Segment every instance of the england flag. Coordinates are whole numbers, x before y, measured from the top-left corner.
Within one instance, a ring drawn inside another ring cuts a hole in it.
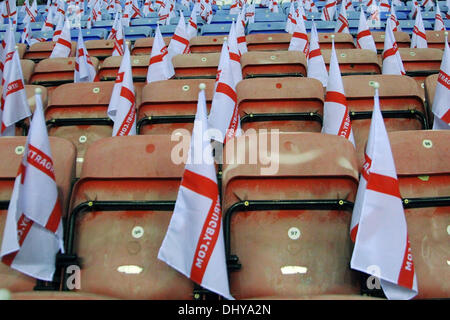
[[[158,25],[157,27],[153,45],[151,53],[147,75],[147,83],[151,83],[151,82],[170,79],[175,73],[173,65],[171,60],[168,55],[168,49],[164,42]]]
[[[448,43],[447,34],[445,40],[445,47],[440,70],[437,81],[436,89],[432,107],[432,111],[434,115],[433,129],[438,130],[450,130],[450,51]]]

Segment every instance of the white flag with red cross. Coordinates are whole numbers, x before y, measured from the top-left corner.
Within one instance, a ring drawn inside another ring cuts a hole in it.
[[[434,115],[433,129],[442,130],[450,130],[450,51],[448,43],[448,37],[446,33],[445,42],[445,47],[440,69],[437,81],[435,94],[432,107],[432,111]]]
[[[411,48],[428,48],[426,35],[421,12],[420,7],[418,7],[415,21],[415,25],[413,29],[411,40]]]
[[[323,57],[321,53],[317,31],[314,21],[313,20],[310,36],[309,51],[307,57],[307,77],[316,79],[322,82],[323,87],[327,87],[328,74]]]
[[[357,33],[357,38],[356,42],[357,44],[357,48],[370,50],[376,53],[377,53],[377,51],[375,43],[372,35],[368,26],[364,11],[365,10],[361,10],[360,15],[359,25]]]
[[[50,56],[50,58],[54,58],[61,57],[65,58],[70,56],[71,52],[71,36],[70,25],[69,21],[65,18],[64,26],[61,34],[56,42],[55,46]]]
[[[188,22],[186,33],[187,31],[188,40],[190,40],[194,37],[196,37],[198,33],[197,16],[198,14],[197,9],[198,11],[198,7],[196,4],[192,10],[191,15]]]
[[[175,73],[173,65],[171,60],[168,55],[168,49],[164,41],[158,25],[155,34],[155,36],[150,58],[148,70],[147,75],[147,83],[151,83],[151,82],[170,79]]]
[[[236,84],[233,79],[232,70],[230,66],[230,61],[227,41],[224,41],[222,48],[221,55],[216,78],[215,89],[208,121],[209,127],[220,131],[221,135],[219,136],[214,136],[213,139],[221,143],[225,143],[234,137],[240,135],[240,120],[237,101]]]
[[[307,56],[309,47],[308,42],[308,38],[303,17],[300,13],[297,18],[295,20],[296,23],[292,31],[292,35],[289,46],[288,51],[298,51],[303,52]]]
[[[86,48],[85,47],[82,34],[81,29],[79,29],[76,54],[74,76],[74,82],[88,82],[99,81],[99,78],[97,76],[97,72],[95,67]]]
[[[346,8],[345,10],[345,5],[341,5],[339,16],[338,16],[336,25],[335,30],[336,33],[350,33],[349,28],[349,23],[347,17]]]
[[[54,166],[43,111],[40,89],[38,88],[35,96],[36,106],[28,134],[24,155],[19,168],[8,209],[0,255],[3,263],[18,271],[35,278],[46,281],[52,281],[55,270],[55,262],[58,251],[64,251],[63,239],[62,214],[55,177]]]
[[[395,6],[391,6],[390,16],[389,16],[388,20],[392,21],[391,22],[390,24],[392,31],[402,31],[398,20],[396,14],[394,7]]]
[[[383,61],[382,68],[382,74],[406,75],[405,71],[398,47],[391,27],[392,21],[388,19],[386,26],[385,35],[384,50],[382,54]]]
[[[190,279],[201,286],[230,300],[234,300],[229,291],[228,275],[225,252],[222,221],[222,214],[215,167],[212,152],[212,148],[209,140],[204,138],[207,133],[208,127],[204,85],[199,92],[197,109],[187,162],[178,194],[175,206],[169,226],[159,251],[158,258]]]
[[[375,86],[374,107],[366,149],[362,177],[358,189],[352,216],[351,229],[351,237],[355,243],[351,261],[351,268],[365,273],[369,273],[376,268],[375,276],[379,278],[382,289],[388,299],[410,299],[417,295],[418,289],[413,258],[409,241],[406,221],[394,162],[388,136],[380,109],[377,82]]]
[[[112,136],[121,136],[136,135],[136,102],[134,88],[130,54],[128,47],[126,45],[125,50],[112,93],[107,113],[110,118],[114,123]]]
[[[178,24],[168,46],[168,55],[170,60],[175,56],[179,54],[186,54],[190,53],[190,45],[189,38],[187,33],[185,19],[182,11],[180,11],[180,15]]]
[[[438,4],[436,7],[435,16],[434,31],[444,31],[446,30],[443,18]]]
[[[236,23],[236,32],[238,49],[241,55],[247,52],[247,46],[245,32],[246,23],[245,22],[245,14],[244,7],[239,14]]]
[[[228,42],[228,46],[230,61],[230,66],[232,73],[233,78],[236,85],[242,80],[242,68],[240,63],[241,55],[240,50],[239,52],[236,31],[236,26],[233,20],[230,30],[227,42]]]
[[[123,56],[124,54],[124,48],[126,45],[125,41],[124,36],[122,21],[121,17],[119,13],[117,13],[116,16],[110,35],[109,39],[110,39],[114,40],[114,44],[112,54],[112,56]]]
[[[326,97],[325,98],[322,133],[337,135],[345,138],[352,142],[355,145],[349,111],[346,98],[339,66],[333,40],[330,60],[329,75],[327,83]]]
[[[334,19],[335,12],[336,8],[336,0],[327,0],[327,1],[325,5],[322,9],[321,20],[326,21],[333,21]]]

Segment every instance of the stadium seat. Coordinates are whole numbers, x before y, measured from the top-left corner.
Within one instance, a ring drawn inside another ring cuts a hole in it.
[[[146,38],[152,36],[153,32],[153,28],[146,26],[132,26],[128,27],[124,27],[124,31],[125,39],[130,41],[134,41],[141,38]]]
[[[93,40],[101,40],[106,39],[107,36],[109,32],[106,29],[102,28],[94,28],[90,29],[81,29],[83,38],[84,41]],[[71,32],[71,40],[73,41],[77,41],[78,37],[79,29],[72,29]]]
[[[320,81],[311,78],[291,77],[285,77],[281,78],[264,78],[244,79],[238,83],[237,88],[238,104],[242,130],[252,128],[256,130],[272,128],[285,132],[300,132],[298,131],[320,132],[322,127],[323,104],[324,94],[323,87]]]
[[[450,298],[450,288],[447,281],[450,277],[449,261],[450,251],[449,241],[450,233],[450,168],[449,164],[450,150],[448,146],[450,139],[450,131],[442,130],[426,130],[415,132],[414,136],[407,131],[388,133],[395,163],[400,189],[400,193],[403,199],[410,243],[414,261],[414,269],[416,273],[418,286],[418,294],[414,299],[423,299]]]
[[[424,85],[426,102],[428,114],[429,123],[429,127],[432,128],[433,120],[434,120],[434,116],[432,113],[432,107],[434,99],[437,82],[438,76],[438,74],[434,74],[429,76],[425,78]]]
[[[88,52],[91,57],[95,57],[100,60],[103,60],[108,57],[112,55],[112,53],[114,46],[114,40],[89,40],[84,43],[86,48]]]
[[[105,296],[86,293],[71,292],[51,291],[29,291],[27,292],[16,292],[18,293],[13,292],[11,295],[11,300],[117,300],[117,299],[110,297]]]
[[[109,33],[112,29],[114,22],[114,20],[103,20],[99,21],[93,21],[92,25],[92,29],[90,30],[98,28],[104,29]]]
[[[77,148],[77,167],[76,176],[79,177],[80,175],[86,149],[94,142],[102,138],[111,136],[113,123],[107,115],[107,109],[111,98],[114,82],[110,81],[106,82],[83,83],[72,83],[61,85],[52,91],[49,98],[49,102],[45,114],[49,135],[64,138],[72,142]],[[140,87],[135,85],[136,105],[140,104]]]
[[[81,292],[90,293],[124,299],[177,299],[181,300],[193,298],[193,284],[189,279],[158,259],[157,255],[169,223],[183,172],[184,163],[177,165],[170,159],[171,151],[179,142],[172,142],[169,135],[156,136],[134,136],[106,138],[94,143],[87,151],[82,173],[72,192],[70,218],[68,223],[67,244],[67,254],[75,254],[82,260],[81,271]],[[164,166],[156,165],[163,162]]]
[[[27,49],[27,45],[22,43],[17,43],[16,46],[18,47],[19,57],[21,59],[23,59],[25,53]]]
[[[199,36],[192,38],[190,41],[190,48],[192,53],[208,53],[221,52],[221,50],[225,36]]]
[[[445,31],[426,31],[426,35],[428,48],[431,48],[444,49],[445,37]]]
[[[415,78],[419,85],[424,88],[423,82],[427,76],[435,73],[439,73],[443,52],[442,50],[434,48],[417,48],[415,49],[399,48],[399,50],[403,63],[405,70],[407,75]]]
[[[371,50],[359,49],[336,49],[337,56],[341,73],[343,75],[371,74],[381,74],[381,67],[379,63],[377,54]],[[331,55],[331,50],[325,50],[321,49],[322,54],[328,69]]]
[[[255,13],[255,23],[262,22],[286,22],[287,17],[282,13],[261,13],[257,12],[259,13]]]
[[[54,31],[33,31],[32,34],[32,38],[37,39],[45,39],[45,41],[52,41],[53,37]]]
[[[415,25],[415,20],[399,20],[399,26],[400,26],[402,31],[405,32],[412,33],[413,30]],[[430,30],[432,29],[432,25],[430,21],[428,21],[424,20],[423,22],[425,30]]]
[[[177,25],[164,25],[160,26],[160,31],[162,36],[165,37],[172,37],[175,32]]]
[[[142,89],[142,101],[137,113],[137,130],[139,134],[165,134],[169,135],[173,134],[176,129],[185,129],[191,131],[193,126],[194,118],[196,112],[198,99],[198,88],[200,83],[206,83],[206,88],[205,93],[207,104],[207,109],[209,110],[214,91],[215,83],[215,79],[181,79],[183,80],[158,81],[145,85]]]
[[[237,15],[223,14],[217,13],[213,15],[211,22],[211,24],[231,24],[233,20],[236,21],[237,21]]]
[[[290,77],[297,76],[301,76],[306,77],[306,58],[304,52],[292,51],[253,51],[242,54],[241,58],[242,74],[242,78],[262,77],[281,77],[286,76]]]
[[[34,44],[28,48],[28,49],[25,53],[23,58],[32,60],[36,62],[38,62],[41,60],[49,58],[54,47],[56,43],[57,42],[50,41],[46,41],[48,42],[39,42]],[[72,45],[71,48],[72,48],[70,56],[74,58],[76,51],[76,42],[72,41]]]
[[[397,46],[400,48],[410,48],[410,38],[408,33],[399,31],[395,31],[394,34],[395,40],[396,38]],[[383,31],[371,31],[378,53],[382,53],[384,49],[385,36],[385,32]]]
[[[319,34],[323,32],[328,33],[333,33],[335,29],[336,25],[336,21],[327,21],[317,20],[319,21],[315,21],[316,27]],[[308,32],[310,32],[312,27],[312,21],[305,21],[305,27]]]
[[[130,26],[148,26],[152,28],[156,29],[157,25],[158,25],[159,19],[158,17],[154,18],[147,18],[131,19],[130,22]]]
[[[273,297],[289,299],[315,295],[357,295],[360,291],[358,273],[350,269],[351,245],[349,230],[352,208],[358,184],[358,168],[355,152],[351,143],[342,137],[317,133],[279,133],[280,138],[261,133],[236,138],[225,145],[223,172],[223,203],[225,246],[230,269],[237,271],[230,272],[230,292],[237,299]],[[263,159],[258,158],[258,154],[270,155],[274,158]],[[241,158],[250,160],[242,164]]]
[[[35,68],[35,63],[31,60],[25,59],[21,59],[21,65],[23,77],[25,84],[28,84],[33,73]]]
[[[0,162],[0,244],[1,246],[9,201],[12,193],[14,183],[23,154],[27,137],[9,137],[0,139],[0,150],[2,150],[2,156]],[[54,166],[56,182],[58,187],[59,197],[63,211],[63,215],[66,216],[72,181],[74,174],[76,149],[73,144],[63,139],[50,137],[50,144]],[[10,268],[4,264],[0,262],[0,287],[5,288],[13,292],[24,292],[33,290],[36,284],[36,280]]]
[[[172,58],[172,62],[175,70],[175,79],[215,79],[220,58],[220,53],[194,53],[188,54],[177,55]]]
[[[265,34],[272,33],[284,33],[285,31],[286,22],[257,22],[249,24],[247,28],[248,34],[252,34],[265,33]]]
[[[275,33],[269,34],[257,33],[253,33],[255,34],[250,34],[246,36],[246,40],[247,46],[248,51],[275,51],[288,50],[292,35],[288,33]]]
[[[74,77],[75,63],[75,57],[70,57],[68,58],[52,58],[42,60],[37,63],[34,69],[34,72],[30,79],[30,83],[44,86],[49,87],[54,87],[59,85],[65,83],[73,82]],[[91,57],[92,62],[95,68],[98,69],[99,62],[97,58]]]
[[[335,36],[334,40],[336,49],[352,49],[356,48],[355,46],[353,37],[349,34],[343,33],[336,33],[332,32],[330,33],[320,32],[322,33],[318,33],[319,39],[319,44],[321,49],[331,49],[332,44],[332,40],[331,35]],[[310,34],[308,34],[308,39],[310,38]]]
[[[374,101],[373,102],[374,88],[371,86],[375,80],[380,85],[379,92],[380,105],[387,131],[414,130],[428,129],[427,113],[424,104],[423,93],[417,85],[413,78],[407,76],[391,75],[353,75],[342,77],[346,97],[349,109],[353,132],[358,158],[361,164],[364,162],[364,151],[369,131]]]
[[[16,43],[19,43],[21,39],[21,33],[19,32],[15,32],[15,39]],[[0,41],[2,41],[5,35],[5,32],[0,32]]]
[[[122,56],[112,56],[105,59],[99,69],[98,74],[99,78],[103,81],[115,81],[122,60]],[[150,59],[150,55],[139,55],[135,56],[131,56],[131,62],[133,77],[133,82],[145,82],[146,80],[149,63]]]
[[[152,38],[146,37],[148,38],[143,38],[137,39],[134,43],[131,53],[133,55],[150,55],[154,40],[154,38]],[[172,37],[163,37],[163,39],[167,47],[169,45],[171,38]]]
[[[200,27],[200,34],[203,36],[217,36],[221,35],[225,36],[229,34],[231,26],[231,24],[207,24]]]

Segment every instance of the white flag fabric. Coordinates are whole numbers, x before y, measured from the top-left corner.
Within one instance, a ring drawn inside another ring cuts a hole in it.
[[[446,30],[442,15],[440,10],[439,5],[436,5],[435,18],[434,31],[444,31]]]
[[[338,16],[336,25],[335,30],[336,33],[350,33],[349,28],[349,23],[347,17],[346,8],[345,10],[345,5],[341,5],[339,16]]]
[[[289,12],[287,17],[285,31],[291,34],[294,32],[295,25],[297,24],[295,17],[295,12],[294,3],[296,2],[291,2]]]
[[[133,79],[130,54],[128,47],[126,45],[125,50],[112,93],[107,113],[110,118],[114,123],[112,136],[121,136],[136,135],[136,112],[135,97]]]
[[[423,8],[424,6],[425,11],[432,11],[433,7],[434,9],[434,4],[432,0],[423,0],[422,3]]]
[[[255,21],[255,4],[253,3],[249,5],[248,6],[245,15],[247,24],[248,23],[254,23]]]
[[[14,269],[34,278],[50,282],[54,276],[56,255],[59,250],[64,251],[63,240],[63,231],[61,217],[61,208],[59,200],[52,157],[43,111],[41,96],[39,92],[35,95],[36,106],[30,126],[24,153],[14,185],[4,229],[1,251],[2,262]]]
[[[188,35],[186,29],[186,25],[183,13],[184,12],[180,11],[180,16],[178,24],[168,46],[168,57],[170,60],[175,56],[179,54],[186,54],[190,53],[190,44]]]
[[[167,231],[158,254],[158,258],[203,287],[220,295],[229,300],[234,300],[229,291],[228,276],[225,253],[222,220],[222,215],[216,175],[211,145],[204,137],[208,129],[205,93],[201,90],[198,97],[198,104],[187,162],[178,194],[173,214]]]
[[[175,73],[173,65],[171,60],[168,55],[168,50],[165,44],[160,31],[159,26],[157,26],[153,45],[151,53],[147,75],[147,83],[151,83],[151,82],[170,79]]]
[[[245,13],[243,8],[239,14],[236,23],[236,32],[238,49],[241,55],[247,52],[247,46],[245,32]]]
[[[27,22],[25,26],[23,32],[22,30],[21,41],[19,42],[26,44],[30,44],[31,32],[30,22]]]
[[[353,145],[355,145],[349,113],[349,109],[347,103],[340,70],[333,40],[330,60],[329,75],[327,83],[326,98],[325,97],[322,133],[337,135],[345,138],[352,142]]]
[[[303,17],[300,13],[297,18],[295,20],[296,23],[292,31],[292,35],[289,46],[288,51],[298,51],[303,52],[307,56],[309,47],[308,43],[308,39],[304,21]]]
[[[418,7],[415,21],[415,25],[413,29],[411,40],[411,48],[427,48],[427,40],[421,12],[420,7]]]
[[[56,42],[55,46],[50,56],[50,58],[55,58],[59,57],[66,58],[70,56],[71,52],[71,36],[70,25],[69,21],[65,18],[64,26],[62,30],[61,34]]]
[[[327,1],[325,5],[322,9],[321,20],[326,21],[333,21],[334,19],[335,12],[336,8],[336,0],[327,0]]]
[[[89,54],[85,47],[81,29],[79,29],[75,64],[74,77],[74,83],[81,82],[92,82],[97,80],[97,73],[96,69],[93,64]]]
[[[355,12],[355,9],[353,5],[352,0],[346,0],[345,3],[345,8],[347,12],[351,12],[351,11]]]
[[[380,12],[389,12],[391,8],[389,7],[391,7],[388,0],[381,0],[380,5]]]
[[[53,7],[51,7],[48,11],[48,13],[44,23],[41,29],[41,31],[53,31],[54,25],[54,14]]]
[[[208,120],[209,126],[211,128],[219,130],[221,134],[220,136],[214,136],[213,139],[221,143],[225,143],[234,137],[240,135],[240,119],[238,109],[236,87],[232,73],[233,72],[230,66],[230,61],[227,41],[224,41],[222,48],[220,60],[217,73],[214,95]]]
[[[55,19],[56,23],[56,27],[53,34],[52,41],[56,42],[59,38],[61,36],[62,30],[63,30],[65,21],[64,16],[63,16],[60,14],[56,14],[56,18]]]
[[[388,136],[379,105],[378,91],[376,88],[374,100],[374,106],[365,157],[366,161],[363,167],[363,172],[365,183],[359,186],[352,216],[352,231],[355,236],[355,243],[351,261],[351,268],[366,273],[375,266],[384,293],[388,299],[410,299],[417,295],[418,291],[413,259],[409,242],[406,221],[402,203],[396,171]]]
[[[232,73],[233,78],[236,85],[242,80],[242,68],[240,62],[241,54],[239,51],[238,47],[236,31],[236,27],[234,22],[233,20],[230,30],[227,42],[228,42],[228,46],[230,61],[230,66]]]
[[[382,74],[386,74],[405,75],[405,71],[398,47],[391,27],[392,22],[389,18],[386,25],[385,35],[384,50],[382,56],[383,60],[382,69]]]
[[[388,19],[389,20],[392,22],[390,24],[392,31],[402,31],[398,20],[396,14],[394,7],[395,6],[391,6],[391,10],[390,15]]]
[[[198,7],[196,6],[193,7],[190,18],[188,22],[187,28],[187,32],[188,40],[190,40],[194,37],[196,37],[198,33],[197,18],[198,13],[197,10]]]
[[[450,51],[447,36],[445,39],[445,47],[440,70],[437,81],[435,94],[432,107],[432,111],[434,115],[433,129],[438,130],[450,130]]]
[[[17,50],[14,50],[12,55],[8,54],[6,63],[7,67],[4,76],[4,82],[1,100],[0,117],[1,124],[0,129],[0,136],[15,136],[15,123],[32,115],[29,108],[22,72],[19,55]]]
[[[368,26],[364,11],[365,10],[361,10],[360,15],[359,24],[357,34],[357,41],[356,39],[357,48],[370,50],[376,53],[377,53],[377,51],[375,43],[372,35]]]
[[[318,9],[313,0],[306,0],[304,5],[306,10],[310,12],[316,12],[314,13],[318,12]]]
[[[316,79],[322,82],[324,88],[327,86],[328,74],[323,57],[321,53],[317,31],[314,21],[313,20],[310,36],[310,40],[308,56],[307,63],[307,77]]]
[[[16,51],[15,33],[12,25],[10,20],[5,36],[2,42],[2,48],[1,65],[2,77],[1,82],[2,86],[6,81],[6,77],[9,73],[9,69],[10,69],[13,63],[12,59],[15,51]]]
[[[113,28],[111,32],[111,37],[114,41],[113,51],[112,52],[112,56],[123,56],[124,54],[124,50],[125,46],[127,46],[125,42],[123,29],[122,20],[120,14],[118,13],[115,20]]]

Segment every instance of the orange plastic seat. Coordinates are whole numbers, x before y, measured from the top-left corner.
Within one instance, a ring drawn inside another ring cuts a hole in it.
[[[406,73],[409,76],[414,77],[419,85],[423,90],[424,86],[424,81],[426,77],[432,74],[439,73],[443,52],[442,50],[434,48],[418,48],[414,49],[400,48],[399,50],[403,63]]]
[[[0,139],[0,148],[2,156],[0,160],[0,245],[3,238],[3,233],[6,220],[9,201],[11,197],[14,183],[20,163],[22,159],[26,141],[26,137],[5,137]],[[75,146],[70,142],[59,138],[51,137],[49,138],[55,172],[56,181],[58,188],[60,201],[64,217],[66,216],[70,194],[72,181],[75,171]],[[36,279],[25,275],[9,267],[0,262],[0,287],[5,288],[13,292],[24,292],[33,290],[36,284]]]
[[[419,292],[415,299],[450,298],[450,270],[449,266],[450,248],[450,164],[448,160],[450,156],[449,142],[450,138],[450,132],[445,130],[436,131],[430,130],[416,131],[413,135],[406,131],[389,133],[390,142],[395,162],[408,228],[408,234],[412,251]]]
[[[406,32],[399,31],[395,31],[394,34],[398,48],[410,48],[410,37],[408,33]],[[385,36],[385,32],[383,31],[372,31],[371,29],[371,33],[374,39],[374,40],[378,53],[382,53],[384,49]]]
[[[315,295],[354,295],[360,292],[358,273],[350,269],[351,243],[349,232],[352,208],[358,184],[358,167],[353,146],[342,137],[317,133],[280,133],[278,137],[271,137],[261,133],[257,136],[240,136],[225,144],[222,187],[225,244],[230,272],[230,293],[237,299],[272,297],[289,299]],[[272,162],[262,158],[257,154],[272,155]],[[247,159],[243,165],[241,159]]]
[[[86,293],[71,292],[51,291],[30,291],[28,292],[17,292],[11,294],[11,300],[118,300],[118,299],[110,297],[92,294]]]
[[[19,58],[22,59],[23,59],[25,53],[27,49],[27,45],[23,43],[17,43],[16,45],[18,48],[19,54]]]
[[[98,72],[99,78],[103,81],[115,81],[117,76],[118,71],[122,60],[122,56],[112,56],[106,58],[101,65]],[[147,77],[148,68],[150,59],[150,55],[138,55],[136,56],[131,56],[131,64],[134,82],[145,82]]]
[[[265,77],[306,77],[306,58],[304,53],[296,51],[249,51],[241,56],[242,78]]]
[[[21,65],[23,77],[23,79],[25,83],[26,84],[30,83],[30,79],[34,71],[35,65],[35,64],[32,60],[22,59],[21,60]]]
[[[134,43],[133,48],[131,52],[132,55],[150,55],[151,53],[152,48],[154,40],[154,37],[150,38],[143,38],[137,39]],[[163,37],[163,39],[167,47],[169,45],[171,38],[172,37]]]
[[[415,130],[428,129],[427,114],[424,103],[423,95],[413,78],[407,76],[391,75],[361,75],[359,76],[346,76],[342,77],[351,119],[352,123],[352,128],[359,160],[361,160],[361,166],[364,161],[364,151],[369,131],[374,102],[373,98],[374,94],[374,88],[370,85],[375,81],[380,84],[379,93],[380,105],[387,131]]]
[[[435,48],[443,50],[444,49],[445,39],[445,31],[433,31],[430,30],[426,31],[427,44],[428,48]]]
[[[381,74],[381,66],[380,66],[377,54],[370,50],[360,49],[336,49],[337,56],[341,73],[343,75],[373,74]],[[329,68],[330,59],[331,55],[331,50],[321,50],[327,69]]]
[[[94,142],[87,151],[81,177],[74,187],[71,200],[71,210],[67,238],[67,251],[69,255],[76,254],[82,262],[81,269],[81,288],[78,292],[95,294],[124,299],[193,299],[193,284],[189,279],[158,259],[157,255],[169,224],[184,169],[184,163],[177,165],[171,160],[171,150],[178,142],[171,141],[170,135],[153,135],[151,136],[132,136],[107,138]]]
[[[95,57],[100,60],[103,60],[108,57],[112,55],[113,50],[114,46],[114,40],[88,40],[84,42],[89,54],[91,57]]]
[[[220,52],[216,53],[198,53],[177,55],[172,58],[173,65],[175,70],[175,79],[215,79],[220,58]]]
[[[67,58],[56,58],[46,59],[42,60],[36,64],[33,75],[31,76],[30,83],[49,87],[53,87],[57,86],[61,84],[73,82],[74,78],[75,62],[76,57],[71,57]],[[98,69],[99,62],[97,58],[91,57],[92,62],[95,68]]]
[[[56,43],[57,42],[50,41],[46,41],[48,42],[38,42],[29,47],[27,51],[25,53],[23,57],[23,59],[29,59],[38,62],[41,60],[49,58],[54,47]],[[76,53],[76,42],[72,40],[71,52],[70,57],[75,57]]]
[[[265,78],[245,79],[238,83],[237,88],[238,103],[241,122],[241,126],[244,131],[251,128],[256,130],[261,129],[278,129],[285,132],[297,132],[301,131],[320,132],[322,127],[323,103],[324,94],[322,85],[320,81],[311,78],[289,77],[281,78]]]
[[[76,176],[79,177],[80,175],[86,149],[94,142],[102,138],[111,137],[113,123],[107,115],[107,111],[114,85],[114,82],[102,82],[65,84],[58,87],[51,93],[49,104],[45,113],[49,135],[63,138],[71,141],[77,148],[77,165]],[[140,102],[140,87],[135,87],[137,106]]]
[[[332,40],[331,35],[334,35],[335,48],[338,49],[354,49],[356,48],[353,37],[351,34],[341,33],[324,33],[320,32],[319,34],[318,32],[319,40],[319,44],[321,49],[331,49],[332,45]],[[308,40],[310,37],[310,33],[308,33]]]
[[[432,113],[432,107],[434,99],[436,88],[438,76],[438,74],[434,74],[427,77],[424,82],[425,95],[428,114],[429,123],[429,127],[432,128],[434,117]]]
[[[227,36],[196,36],[198,37],[193,37],[190,41],[190,49],[192,53],[220,53],[224,40]]]
[[[143,87],[142,92],[142,102],[138,109],[138,118],[137,129],[140,134],[166,134],[170,135],[177,129],[184,129],[192,131],[195,115],[197,108],[199,85],[201,83],[206,83],[206,88],[205,92],[208,111],[210,108],[214,90],[215,80],[211,79],[184,79],[182,80],[160,81],[150,83]]]

